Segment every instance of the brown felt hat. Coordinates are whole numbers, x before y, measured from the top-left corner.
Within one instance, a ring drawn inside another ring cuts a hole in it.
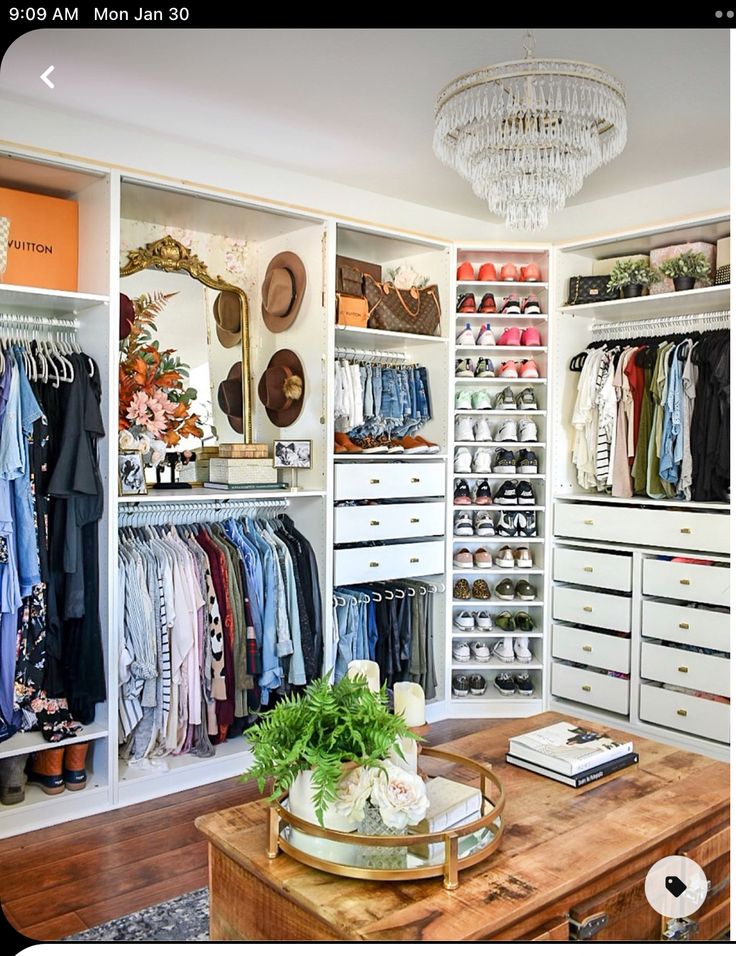
[[[237,362],[231,368],[226,379],[220,382],[217,396],[219,408],[226,414],[232,429],[242,435],[244,431],[243,422],[243,398],[242,375],[242,362]]]
[[[279,427],[286,427],[294,423],[301,413],[304,397],[304,373],[301,361],[293,351],[286,349],[275,352],[258,382],[258,395],[272,423]]]
[[[217,337],[224,348],[232,348],[239,344],[242,338],[243,314],[243,300],[236,292],[224,291],[218,294],[213,307]]]
[[[306,272],[303,262],[295,253],[287,251],[276,255],[268,265],[262,287],[262,317],[267,328],[273,332],[281,332],[291,326],[297,315],[303,298],[306,285]]]

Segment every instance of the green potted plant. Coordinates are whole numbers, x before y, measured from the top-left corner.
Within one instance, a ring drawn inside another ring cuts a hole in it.
[[[377,694],[371,691],[364,677],[345,677],[332,686],[326,676],[310,683],[302,694],[288,696],[245,733],[251,743],[254,762],[243,779],[255,779],[262,793],[269,778],[273,781],[273,800],[289,792],[289,809],[298,817],[349,833],[357,828],[358,821],[335,807],[337,801],[344,803],[346,794],[340,785],[354,768],[362,768],[380,771],[393,752],[401,758],[400,738],[419,739],[409,728],[403,716],[389,712],[385,686]]]
[[[624,298],[640,297],[643,293],[643,289],[648,287],[658,279],[658,272],[650,266],[647,259],[643,258],[635,259],[631,258],[618,260],[613,266],[608,285],[608,291],[621,291]]]
[[[686,251],[675,256],[662,261],[659,268],[662,274],[673,281],[675,291],[683,291],[693,289],[697,280],[708,280],[710,276],[710,267],[704,252]]]

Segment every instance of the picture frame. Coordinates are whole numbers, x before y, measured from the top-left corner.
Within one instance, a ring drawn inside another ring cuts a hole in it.
[[[273,462],[275,468],[291,468],[308,469],[312,467],[312,440],[305,440],[292,439],[288,440],[275,440],[273,450]]]
[[[145,496],[148,492],[145,475],[145,468],[142,455],[139,451],[118,451],[118,483],[119,493],[123,496]]]

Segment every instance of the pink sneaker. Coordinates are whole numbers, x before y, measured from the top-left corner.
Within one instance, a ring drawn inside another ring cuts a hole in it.
[[[532,359],[528,359],[521,362],[519,368],[519,377],[524,378],[539,378],[539,371],[535,361]]]
[[[521,344],[525,346],[541,346],[541,340],[538,328],[530,327],[523,330],[521,334]]]
[[[500,367],[496,377],[514,378],[518,378],[519,374],[516,365],[513,361],[505,361]]]
[[[541,273],[539,267],[536,263],[531,263],[525,266],[521,266],[520,270],[521,282],[541,281]]]
[[[520,346],[522,339],[522,330],[518,327],[512,327],[510,328],[506,328],[498,339],[496,344],[500,346]]]
[[[521,308],[523,314],[541,314],[542,310],[538,299],[535,294],[531,294],[522,300]]]

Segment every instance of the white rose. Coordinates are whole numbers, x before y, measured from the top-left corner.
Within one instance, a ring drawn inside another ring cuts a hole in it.
[[[139,437],[137,447],[141,454],[145,456],[150,452],[151,448],[151,442],[149,437],[145,433]]]
[[[382,761],[382,769],[376,773],[371,793],[371,800],[379,809],[383,822],[389,827],[400,830],[409,825],[419,823],[426,815],[429,803],[424,782],[418,775],[409,773],[388,761]]]
[[[359,766],[343,775],[337,789],[337,797],[333,808],[353,821],[362,821],[365,814],[365,805],[370,796],[377,770]]]
[[[137,440],[133,434],[127,429],[119,432],[119,450],[126,451],[137,450]]]

